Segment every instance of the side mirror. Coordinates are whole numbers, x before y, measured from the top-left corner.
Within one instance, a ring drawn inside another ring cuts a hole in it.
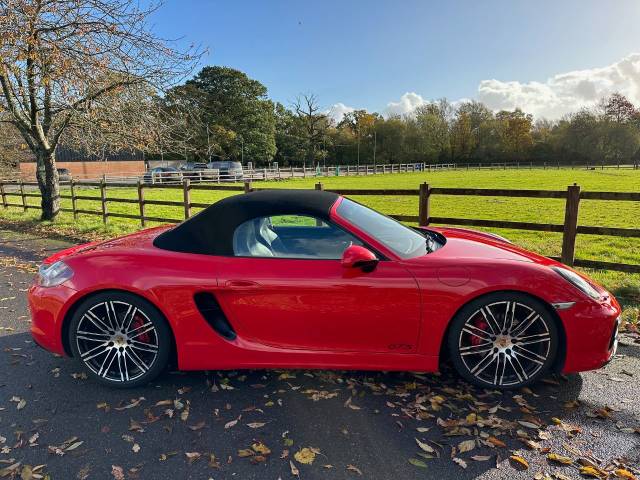
[[[350,245],[343,253],[341,263],[344,268],[359,268],[366,272],[374,270],[379,260],[378,259],[373,252],[361,246],[355,245]]]

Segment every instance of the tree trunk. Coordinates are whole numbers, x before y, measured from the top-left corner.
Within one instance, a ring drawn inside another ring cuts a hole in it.
[[[37,152],[36,158],[37,164],[36,176],[41,195],[41,210],[42,208],[41,220],[53,220],[59,212],[60,204],[59,193],[59,178],[57,170],[55,166],[55,152],[42,150]]]

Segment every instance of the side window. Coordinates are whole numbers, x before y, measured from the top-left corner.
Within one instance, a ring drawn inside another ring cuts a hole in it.
[[[235,256],[292,258],[307,259],[340,259],[344,250],[352,244],[362,245],[362,242],[345,231],[318,218],[301,215],[276,215],[278,216],[262,217],[249,220],[240,225],[234,233],[233,244]]]

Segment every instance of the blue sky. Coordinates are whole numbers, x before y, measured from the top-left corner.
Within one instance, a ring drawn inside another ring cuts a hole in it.
[[[383,112],[409,92],[417,94],[407,105],[440,97],[489,99],[501,108],[519,100],[532,81],[547,86],[548,79],[563,73],[609,67],[640,50],[640,2],[631,0],[602,1],[584,0],[529,1],[485,0],[481,1],[375,0],[296,0],[166,0],[166,4],[154,15],[155,31],[166,37],[184,37],[184,42],[196,42],[210,49],[203,63],[230,66],[244,71],[267,86],[272,99],[288,104],[299,92],[314,92],[326,108],[337,104]],[[534,113],[551,116],[562,113],[564,106],[549,108],[530,106]],[[597,80],[594,91],[607,93],[607,78]],[[499,84],[489,84],[488,92],[478,93],[482,81],[497,79]],[[628,62],[640,72],[640,58]],[[574,104],[579,95],[570,99],[560,99],[560,103]],[[630,85],[629,91],[640,90],[640,85]],[[526,106],[531,99],[520,99]]]

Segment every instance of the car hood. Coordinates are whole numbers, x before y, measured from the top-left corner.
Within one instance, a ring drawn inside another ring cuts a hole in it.
[[[556,261],[514,245],[504,238],[487,233],[468,229],[457,228],[421,227],[421,229],[438,232],[446,238],[445,246],[430,254],[408,260],[410,262],[424,262],[433,257],[445,258],[491,260],[501,260],[534,263],[547,266],[560,265]]]
[[[171,228],[171,225],[167,226],[166,225],[143,230],[127,235],[108,240],[92,242],[78,245],[57,252],[43,261],[44,264],[51,264],[59,260],[73,256],[92,253],[97,253],[119,249],[125,250],[153,248],[153,241],[157,235]]]

